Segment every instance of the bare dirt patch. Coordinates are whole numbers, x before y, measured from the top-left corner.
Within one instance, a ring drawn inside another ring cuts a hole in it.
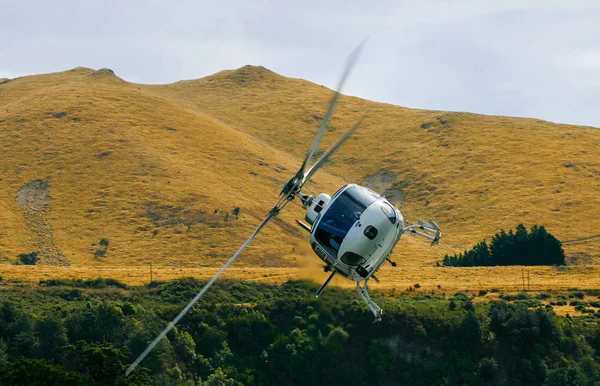
[[[48,195],[50,186],[47,182],[40,180],[36,180],[22,186],[17,193],[16,201],[19,206],[23,208],[27,208],[37,210],[41,208],[45,204],[51,200],[51,197]]]
[[[55,245],[53,228],[48,221],[49,206],[47,204],[52,200],[49,194],[50,186],[46,181],[36,180],[22,186],[18,191],[15,199],[17,204],[22,208],[26,221],[27,226],[34,240],[41,257],[40,265],[55,265],[66,266],[71,265],[69,261],[61,250]]]
[[[364,184],[371,189],[383,195],[390,201],[396,203],[405,201],[405,196],[403,190],[398,188],[393,188],[393,185],[396,179],[396,175],[389,171],[383,170],[375,174],[366,176],[364,179]]]

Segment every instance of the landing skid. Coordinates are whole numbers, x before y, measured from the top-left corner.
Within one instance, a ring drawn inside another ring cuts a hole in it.
[[[364,281],[364,285],[361,289],[360,282],[357,282],[357,290],[360,296],[366,304],[371,311],[375,317],[375,322],[381,321],[382,310],[370,297],[368,291],[368,278]]]

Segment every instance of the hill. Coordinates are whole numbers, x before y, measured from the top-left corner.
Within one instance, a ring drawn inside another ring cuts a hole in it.
[[[0,214],[3,220],[0,226],[0,256],[5,260],[14,260],[18,254],[40,249],[44,264],[79,265],[131,265],[151,261],[165,265],[218,265],[221,258],[233,253],[270,208],[291,169],[297,167],[299,161],[243,132],[121,79],[108,70],[93,70],[78,68],[67,72],[21,78],[0,85],[0,140],[4,156],[0,160]],[[247,261],[282,264],[279,257],[291,251],[290,240],[300,240],[300,230],[289,224],[294,220],[284,216],[274,222],[248,251]],[[109,238],[110,244],[106,258],[96,258],[93,253],[102,237]],[[329,176],[327,188],[332,189],[343,182]],[[239,218],[233,215],[234,208],[239,208]]]
[[[235,251],[271,207],[282,184],[298,166],[327,107],[332,90],[303,80],[286,78],[261,67],[246,66],[238,70],[224,71],[205,78],[166,85],[137,85],[119,78],[112,71],[77,68],[70,71],[5,80],[0,85],[0,141],[5,157],[0,158],[0,258],[9,262],[21,253],[40,250],[45,264],[92,266],[102,265],[131,266],[151,262],[166,266],[217,266]],[[420,241],[405,237],[395,252],[395,259],[409,266],[431,265],[445,253],[460,251],[503,228],[508,229],[519,223],[544,225],[563,242],[571,262],[600,263],[597,239],[600,175],[600,129],[563,125],[538,120],[410,109],[343,96],[322,146],[330,144],[363,113],[368,113],[363,125],[315,178],[310,190],[332,193],[347,181],[365,183],[394,199],[409,221],[433,217],[445,231],[442,247],[433,250]],[[303,215],[301,209],[293,207],[265,229],[264,234],[250,246],[239,264],[278,266],[294,265],[309,253],[304,245],[305,236],[292,222]],[[111,240],[106,258],[93,255],[101,237]]]
[[[571,259],[583,262],[599,262],[598,239],[586,239],[586,243],[577,243],[579,239],[597,236],[600,177],[600,163],[595,155],[600,153],[600,131],[596,128],[557,124],[540,120],[481,115],[468,113],[417,110],[350,97],[342,97],[325,142],[330,143],[359,116],[366,113],[367,117],[354,136],[335,157],[327,171],[347,179],[368,185],[394,199],[409,220],[416,221],[416,217],[435,218],[444,230],[444,245],[450,249],[461,250],[484,238],[489,238],[499,230],[511,228],[522,222],[527,225],[543,224],[561,240],[567,241],[565,248]],[[321,86],[299,79],[285,78],[262,67],[246,66],[234,71],[224,71],[205,78],[146,88],[232,125],[271,145],[301,157],[327,106],[331,91]],[[419,258],[430,253],[418,243],[410,246],[412,250],[402,257],[409,259],[418,250]]]

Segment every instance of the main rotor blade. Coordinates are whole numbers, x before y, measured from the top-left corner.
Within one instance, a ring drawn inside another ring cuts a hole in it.
[[[318,131],[298,173],[299,174],[304,174],[305,168],[319,146],[326,129],[328,125],[335,106],[339,97],[342,88],[351,70],[354,65],[363,46],[366,40],[365,39],[356,47],[348,57],[344,71],[334,94],[330,102],[329,107],[319,127]]]
[[[193,306],[200,298],[214,283],[219,277],[237,258],[241,253],[250,243],[253,239],[266,224],[270,220],[277,215],[278,211],[274,210],[271,210],[268,215],[260,224],[253,233],[240,248],[225,264],[217,273],[201,290],[190,302],[157,337],[146,349],[129,367],[126,371],[126,376],[128,376],[139,364],[154,348],[178,322]]]
[[[356,121],[353,126],[336,141],[319,159],[307,172],[303,180],[303,183],[309,180],[314,173],[327,162],[328,159],[331,155],[334,152],[350,137],[362,122],[364,118],[363,116]]]

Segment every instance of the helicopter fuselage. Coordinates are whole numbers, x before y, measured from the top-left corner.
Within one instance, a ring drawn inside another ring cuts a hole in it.
[[[319,194],[307,210],[306,221],[312,225],[310,236],[310,243],[314,251],[329,267],[348,279],[359,282],[367,279],[373,275],[388,258],[404,231],[402,215],[398,209],[379,194],[365,187],[355,184],[350,184],[343,187],[330,198],[325,194]]]

